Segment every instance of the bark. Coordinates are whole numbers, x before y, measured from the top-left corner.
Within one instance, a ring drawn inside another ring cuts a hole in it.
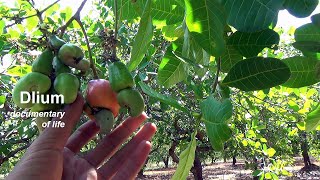
[[[142,167],[138,173],[137,177],[141,178],[144,177],[144,173],[143,175],[144,171],[144,170],[148,162],[149,158],[149,156],[146,160],[144,166],[143,164],[143,169]]]
[[[236,156],[233,156],[233,160],[232,165],[235,166],[236,166]]]
[[[310,160],[310,158],[308,152],[308,148],[307,137],[305,132],[302,132],[301,135],[302,140],[301,142],[301,146],[302,154],[304,162],[305,167],[311,166],[312,164]]]
[[[256,157],[255,156],[253,161],[254,163],[254,170],[257,170],[258,168],[258,161]],[[260,176],[255,176],[254,175],[253,180],[259,180],[260,178]]]
[[[179,157],[174,153],[176,152],[174,152],[177,145],[177,142],[173,141],[171,146],[169,150],[169,155],[172,157],[173,161],[173,162],[178,163],[179,163]]]
[[[169,166],[169,156],[165,156],[167,157],[163,158],[163,161],[165,165],[165,168],[168,168]]]
[[[191,170],[191,171],[193,174],[195,180],[203,180],[202,173],[202,167],[201,162],[198,156],[198,154],[196,151],[195,156],[195,157],[192,169]]]

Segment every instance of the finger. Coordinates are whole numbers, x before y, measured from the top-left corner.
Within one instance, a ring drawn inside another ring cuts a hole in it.
[[[95,121],[88,121],[78,128],[70,137],[67,142],[66,147],[67,148],[74,153],[76,153],[80,152],[81,148],[85,145],[97,134],[99,130],[99,126],[97,125]]]
[[[147,119],[147,117],[145,113],[144,113],[139,116],[135,118],[131,117],[127,119],[122,123],[112,132],[107,136],[98,144],[96,148],[91,151],[84,157],[89,163],[95,167],[99,167],[100,164],[106,159],[112,156],[117,150],[122,143],[127,140],[132,133]]]
[[[35,141],[31,146],[30,149],[36,148],[49,149],[62,150],[66,144],[67,140],[70,135],[73,128],[78,120],[79,120],[82,113],[84,102],[82,95],[78,94],[77,99],[71,104],[65,107],[64,110],[65,114],[64,114],[63,118],[59,119],[60,118],[54,118],[53,120],[50,124],[54,121],[61,121],[61,123],[64,123],[64,127],[52,127],[52,126],[46,128]]]
[[[108,161],[100,168],[98,169],[98,173],[101,174],[104,179],[108,179],[112,177],[126,162],[128,159],[128,154],[132,154],[137,148],[137,145],[144,141],[150,141],[151,137],[155,134],[156,130],[156,126],[152,123],[148,123],[142,127],[136,135],[124,148],[119,151]]]
[[[112,179],[114,180],[133,179],[135,178],[139,171],[141,169],[145,162],[151,149],[151,143],[148,141],[142,141],[139,145],[137,149],[135,151],[129,158],[129,159],[126,164],[119,169],[119,170]]]

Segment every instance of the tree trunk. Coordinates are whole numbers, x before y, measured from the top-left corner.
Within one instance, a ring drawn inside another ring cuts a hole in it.
[[[234,154],[232,164],[234,166],[236,166],[236,156]]]
[[[301,146],[302,154],[304,162],[305,167],[311,166],[312,164],[310,160],[310,158],[308,152],[308,148],[307,137],[305,132],[302,132],[301,135]]]
[[[167,157],[163,158],[163,161],[165,165],[165,168],[168,168],[169,162],[169,156],[165,156]]]
[[[141,178],[144,177],[144,173],[143,175],[144,171],[144,170],[148,162],[149,158],[150,157],[148,157],[145,162],[143,166],[138,173],[137,177]]]
[[[257,170],[258,168],[258,161],[256,157],[255,156],[253,160],[254,166],[254,170]],[[255,176],[254,175],[253,180],[259,180],[260,178],[260,176]]]
[[[196,151],[195,156],[195,157],[192,169],[191,170],[191,171],[193,174],[195,180],[203,180],[202,173],[202,167],[201,162],[198,156],[198,154]]]

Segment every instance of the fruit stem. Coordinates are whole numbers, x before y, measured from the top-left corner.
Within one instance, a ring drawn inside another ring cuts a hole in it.
[[[213,94],[216,90],[219,80],[218,80],[221,67],[221,57],[219,57],[216,62],[217,66],[217,72],[216,70],[215,80],[213,86],[212,92]]]
[[[89,56],[90,64],[90,68],[91,68],[93,73],[94,79],[99,79],[95,66],[95,64],[92,57],[92,53],[89,42],[87,34],[82,22],[81,22],[80,18],[77,18],[75,19],[80,26],[85,38],[87,47],[88,48]]]
[[[115,28],[114,34],[115,44],[113,46],[113,53],[112,51],[113,55],[112,53],[113,59],[113,61],[118,61],[117,55],[116,52],[117,42],[118,26],[118,11],[117,4],[117,0],[114,0],[114,9],[115,19],[114,30]]]

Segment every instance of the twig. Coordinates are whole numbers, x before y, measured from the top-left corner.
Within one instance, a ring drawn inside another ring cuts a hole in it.
[[[16,149],[15,150],[10,152],[7,156],[0,158],[0,165],[4,163],[4,162],[9,160],[9,159],[13,157],[19,152],[23,150],[28,148],[29,147],[31,143],[29,143],[25,145]]]
[[[79,17],[79,19],[75,19],[80,26],[84,35],[86,42],[86,44],[88,49],[89,55],[90,65],[91,70],[92,68],[94,78],[97,79],[99,79],[95,66],[92,56],[92,52],[90,46],[87,34],[85,29],[80,19]]]
[[[60,33],[59,37],[61,38],[65,32],[67,28],[72,22],[74,20],[80,19],[80,13],[84,6],[87,1],[88,0],[83,0],[83,1],[79,7],[76,12],[66,23],[66,24],[57,29],[57,32],[60,31]]]
[[[116,43],[113,47],[113,53],[112,55],[114,59],[118,59],[115,57],[117,57],[116,52],[117,42],[118,26],[118,11],[117,4],[117,0],[114,0],[114,4],[115,20],[115,24],[114,26],[115,30],[114,34],[115,32],[114,38],[116,42]]]
[[[35,16],[41,17],[42,15],[42,14],[54,5],[60,1],[61,0],[57,0],[42,10],[40,11],[34,8],[33,4],[32,4],[28,1],[32,7],[36,10],[37,13],[35,14],[23,17],[11,17],[12,20],[15,19],[15,22],[4,27],[7,28],[8,28],[16,24],[20,23],[24,20]],[[40,20],[41,22],[42,18]]]
[[[215,79],[213,86],[212,92],[213,94],[216,90],[218,84],[218,80],[221,66],[221,57],[219,57],[217,61],[217,69]]]

